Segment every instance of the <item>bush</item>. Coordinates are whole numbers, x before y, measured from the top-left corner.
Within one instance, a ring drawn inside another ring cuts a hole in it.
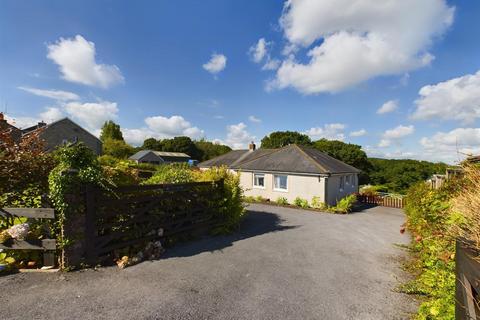
[[[194,181],[194,176],[192,168],[188,164],[182,163],[173,163],[175,164],[170,164],[159,166],[156,173],[150,178],[143,182],[142,184],[152,184],[175,183],[185,183]]]
[[[336,205],[328,208],[329,211],[335,213],[340,213],[344,214],[348,213],[352,211],[353,207],[357,200],[356,196],[357,195],[351,194],[339,200]]]
[[[212,231],[215,233],[227,233],[237,229],[246,211],[243,202],[243,190],[240,185],[240,179],[239,174],[232,173],[225,167],[221,167],[219,168],[213,168],[203,171],[193,171],[194,181],[217,181],[223,178],[224,182],[224,192],[223,203],[219,206],[223,210],[219,213],[225,220],[223,225]]]
[[[310,207],[308,201],[308,200],[300,198],[301,197],[296,197],[293,204],[296,206],[303,208],[308,208]]]
[[[287,205],[289,204],[287,199],[284,197],[278,197],[275,202],[279,205]]]
[[[109,166],[102,166],[103,172],[106,179],[110,181],[113,185],[118,186],[137,185],[140,181],[139,174],[139,170],[134,168],[130,165],[128,161],[118,161],[115,165]]]
[[[448,181],[441,189],[434,190],[424,183],[419,183],[410,188],[407,194],[407,203],[405,209],[407,217],[406,227],[414,237],[410,246],[414,259],[407,265],[409,269],[417,275],[416,279],[402,286],[403,292],[423,295],[427,298],[420,305],[416,319],[454,319],[455,293],[455,238],[452,234],[452,229],[462,221],[462,216],[451,210],[451,201],[458,193],[459,181]]]
[[[311,204],[312,208],[323,210],[327,209],[327,205],[322,201],[320,197],[316,196],[315,195],[312,199]]]

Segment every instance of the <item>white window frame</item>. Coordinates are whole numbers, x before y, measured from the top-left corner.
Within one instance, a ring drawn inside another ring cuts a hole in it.
[[[351,175],[347,175],[346,177],[345,175],[345,183],[346,185],[350,185],[352,184],[351,181]]]
[[[345,183],[344,176],[341,176],[339,182],[339,190],[342,191],[343,191],[345,187]]]
[[[288,184],[289,186],[288,179],[288,175],[284,174],[274,174],[273,177],[273,190],[276,191],[284,192],[288,192]],[[286,188],[284,189],[280,188],[276,188],[275,185],[276,177],[278,176],[282,176],[286,177]]]
[[[265,189],[265,182],[266,178],[264,177],[267,176],[263,173],[253,173],[252,176],[252,180],[253,178],[252,184],[253,188],[260,189]],[[256,176],[262,176],[263,178],[263,186],[257,185],[255,184],[256,180]]]

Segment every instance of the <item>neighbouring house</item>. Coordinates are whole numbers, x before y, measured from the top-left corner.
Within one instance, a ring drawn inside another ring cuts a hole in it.
[[[7,131],[12,139],[16,142],[20,142],[22,135],[22,131],[18,128],[8,123],[4,116],[4,115],[1,111],[0,114],[0,131]]]
[[[142,150],[128,158],[138,163],[163,164],[184,162],[188,163],[190,159],[190,156],[184,153],[174,152],[169,152],[149,150]]]
[[[47,124],[41,121],[36,125],[22,130],[23,136],[28,135],[34,132],[40,132],[38,136],[45,141],[47,151],[52,151],[59,146],[72,143],[82,142],[99,156],[102,152],[102,142],[95,136],[68,118],[66,118]]]
[[[255,144],[251,143],[248,150],[235,150],[223,155],[198,164],[199,169],[224,166],[240,174],[240,182],[245,191],[246,196],[259,196],[274,201],[279,198],[286,198],[290,204],[298,197],[311,201],[313,197],[317,197],[321,201],[329,205],[335,205],[341,198],[358,191],[358,178],[359,170],[322,152],[312,148],[293,144],[279,149],[256,149]]]

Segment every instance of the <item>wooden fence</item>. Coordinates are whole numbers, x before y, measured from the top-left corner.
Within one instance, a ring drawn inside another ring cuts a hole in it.
[[[56,240],[52,239],[32,240],[27,239],[25,240],[18,240],[10,239],[0,245],[0,249],[9,250],[39,250],[43,251],[43,266],[55,266],[55,260]],[[55,219],[54,209],[48,208],[0,208],[0,218],[5,227],[10,227],[14,225],[15,219],[23,217],[29,219],[46,219],[50,220]]]
[[[478,252],[474,252],[465,246],[461,241],[457,240],[456,247],[456,294],[455,319],[464,320],[480,319],[480,262],[477,257],[479,256]]]
[[[384,196],[376,195],[375,196],[357,195],[357,200],[362,203],[371,204],[388,207],[397,208],[404,208],[405,204],[405,198],[402,197],[385,195]]]
[[[120,187],[110,192],[103,192],[92,186],[88,186],[86,190],[85,249],[87,263],[93,265],[107,261],[112,261],[115,251],[118,250],[144,246],[149,242],[161,239],[163,244],[167,244],[176,237],[202,233],[217,225],[221,222],[218,214],[223,208],[224,180],[212,182],[204,182]]]

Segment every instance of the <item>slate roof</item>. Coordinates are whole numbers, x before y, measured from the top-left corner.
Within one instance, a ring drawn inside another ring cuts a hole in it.
[[[184,153],[174,152],[166,152],[150,150],[143,150],[139,151],[135,154],[128,158],[131,160],[139,160],[151,152],[158,156],[164,158],[162,157],[168,158],[166,157],[185,158],[190,158],[190,156]]]
[[[293,144],[279,149],[261,149],[253,151],[243,150],[235,150],[226,154],[204,162],[200,163],[198,167],[209,167],[225,165],[232,169],[251,171],[268,171],[285,172],[309,174],[325,174],[348,173],[359,173],[359,170],[318,150],[308,147]]]
[[[23,135],[27,135],[40,129],[45,130],[50,127],[54,126],[59,123],[64,122],[70,123],[72,125],[78,128],[97,140],[101,142],[101,140],[93,134],[79,125],[68,117],[66,117],[55,121],[48,124],[40,125],[39,124],[23,129],[22,130]]]

